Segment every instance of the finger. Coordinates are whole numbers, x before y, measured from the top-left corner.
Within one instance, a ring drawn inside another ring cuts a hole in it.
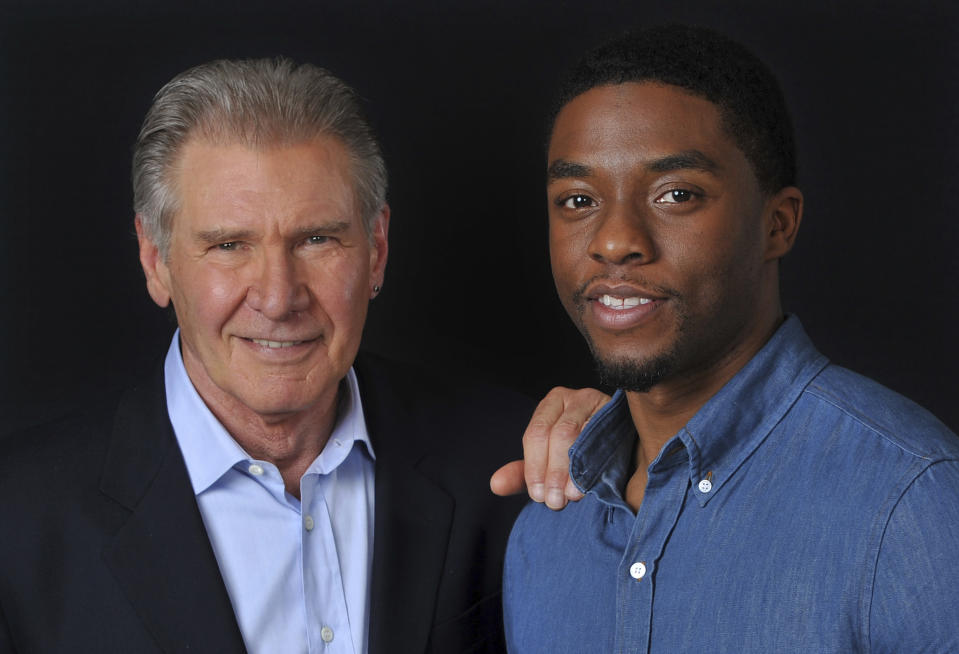
[[[555,422],[550,433],[548,446],[549,454],[545,482],[546,503],[549,508],[556,510],[564,508],[567,502],[565,488],[569,480],[569,457],[568,450],[580,433],[583,423],[575,417],[569,418],[566,413]]]
[[[565,494],[566,498],[570,501],[578,501],[584,497],[584,494],[576,487],[571,478],[567,483],[565,490]]]
[[[564,412],[556,421],[549,436],[549,456],[546,475],[546,505],[555,510],[565,507],[568,499],[580,499],[582,495],[571,482],[569,475],[569,461],[568,450],[578,437],[583,428],[595,412],[607,402],[609,398],[606,394],[594,389],[587,388],[573,391],[563,388]]]
[[[523,436],[524,464],[524,475],[527,488],[530,496],[534,501],[541,502],[545,501],[545,484],[549,453],[549,445],[550,435],[554,424],[563,413],[564,403],[559,389],[554,389],[544,397],[537,407]]]
[[[524,462],[521,460],[516,460],[508,463],[497,470],[492,476],[490,480],[490,486],[493,493],[502,496],[514,495],[523,492],[526,487],[524,476]]]

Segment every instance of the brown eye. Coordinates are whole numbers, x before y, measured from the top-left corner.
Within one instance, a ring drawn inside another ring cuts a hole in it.
[[[595,201],[589,196],[582,194],[576,194],[566,198],[560,202],[561,206],[571,209],[578,209],[587,207],[596,206]]]
[[[694,198],[693,192],[683,189],[675,189],[665,193],[655,200],[658,203],[682,203],[690,201]]]

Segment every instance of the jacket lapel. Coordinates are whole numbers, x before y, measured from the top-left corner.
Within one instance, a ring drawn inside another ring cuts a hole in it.
[[[389,384],[377,374],[377,366],[367,365],[361,357],[356,364],[366,422],[376,457],[374,540],[371,591],[369,654],[387,654],[398,651],[425,652],[430,636],[438,590],[443,572],[454,508],[453,499],[428,478],[427,453],[417,450],[415,418],[408,407],[399,402]]]
[[[146,386],[131,390],[120,403],[101,481],[101,491],[130,510],[130,517],[104,551],[104,559],[149,631],[164,652],[241,652],[245,650],[235,617],[199,512],[191,484],[167,415],[162,371]]]

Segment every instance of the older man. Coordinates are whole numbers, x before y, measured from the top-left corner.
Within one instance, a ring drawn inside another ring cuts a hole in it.
[[[282,61],[213,62],[187,71],[160,89],[135,147],[133,173],[140,256],[150,296],[162,307],[172,304],[179,327],[161,368],[137,388],[70,418],[9,440],[0,465],[0,652],[474,652],[501,651],[500,574],[506,535],[519,506],[484,492],[487,473],[510,456],[531,409],[525,400],[500,391],[436,379],[356,354],[369,301],[381,290],[387,258],[386,174],[380,152],[352,90],[321,68]]]
[[[607,652],[959,652],[959,571],[954,550],[959,537],[959,439],[932,416],[905,398],[830,362],[815,350],[796,317],[782,314],[778,285],[779,260],[792,248],[802,215],[803,196],[795,184],[794,152],[789,117],[779,87],[769,70],[743,47],[711,31],[674,26],[657,28],[616,39],[588,54],[566,79],[552,127],[547,166],[551,259],[556,285],[567,312],[587,340],[606,382],[621,389],[595,417],[570,451],[570,474],[584,498],[557,513],[533,503],[523,511],[510,536],[504,587],[508,643],[516,654]]]

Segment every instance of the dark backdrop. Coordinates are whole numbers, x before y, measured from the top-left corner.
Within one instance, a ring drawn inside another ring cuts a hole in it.
[[[552,384],[583,385],[594,380],[585,347],[558,304],[549,274],[543,184],[543,118],[558,72],[590,45],[629,27],[682,20],[717,27],[752,47],[778,72],[794,114],[807,207],[798,245],[783,266],[784,300],[828,356],[920,401],[956,430],[959,422],[954,371],[959,363],[956,333],[959,229],[957,225],[959,10],[951,1],[805,2],[784,9],[759,0],[640,2],[409,2],[223,2],[88,2],[89,6],[58,0],[1,0],[0,17],[0,413],[5,429],[48,414],[42,405],[121,384],[163,355],[172,326],[146,296],[132,238],[129,150],[153,93],[178,71],[211,58],[284,54],[326,66],[360,89],[382,138],[391,172],[391,253],[385,290],[373,304],[365,347],[395,357],[468,371],[539,394]]]

